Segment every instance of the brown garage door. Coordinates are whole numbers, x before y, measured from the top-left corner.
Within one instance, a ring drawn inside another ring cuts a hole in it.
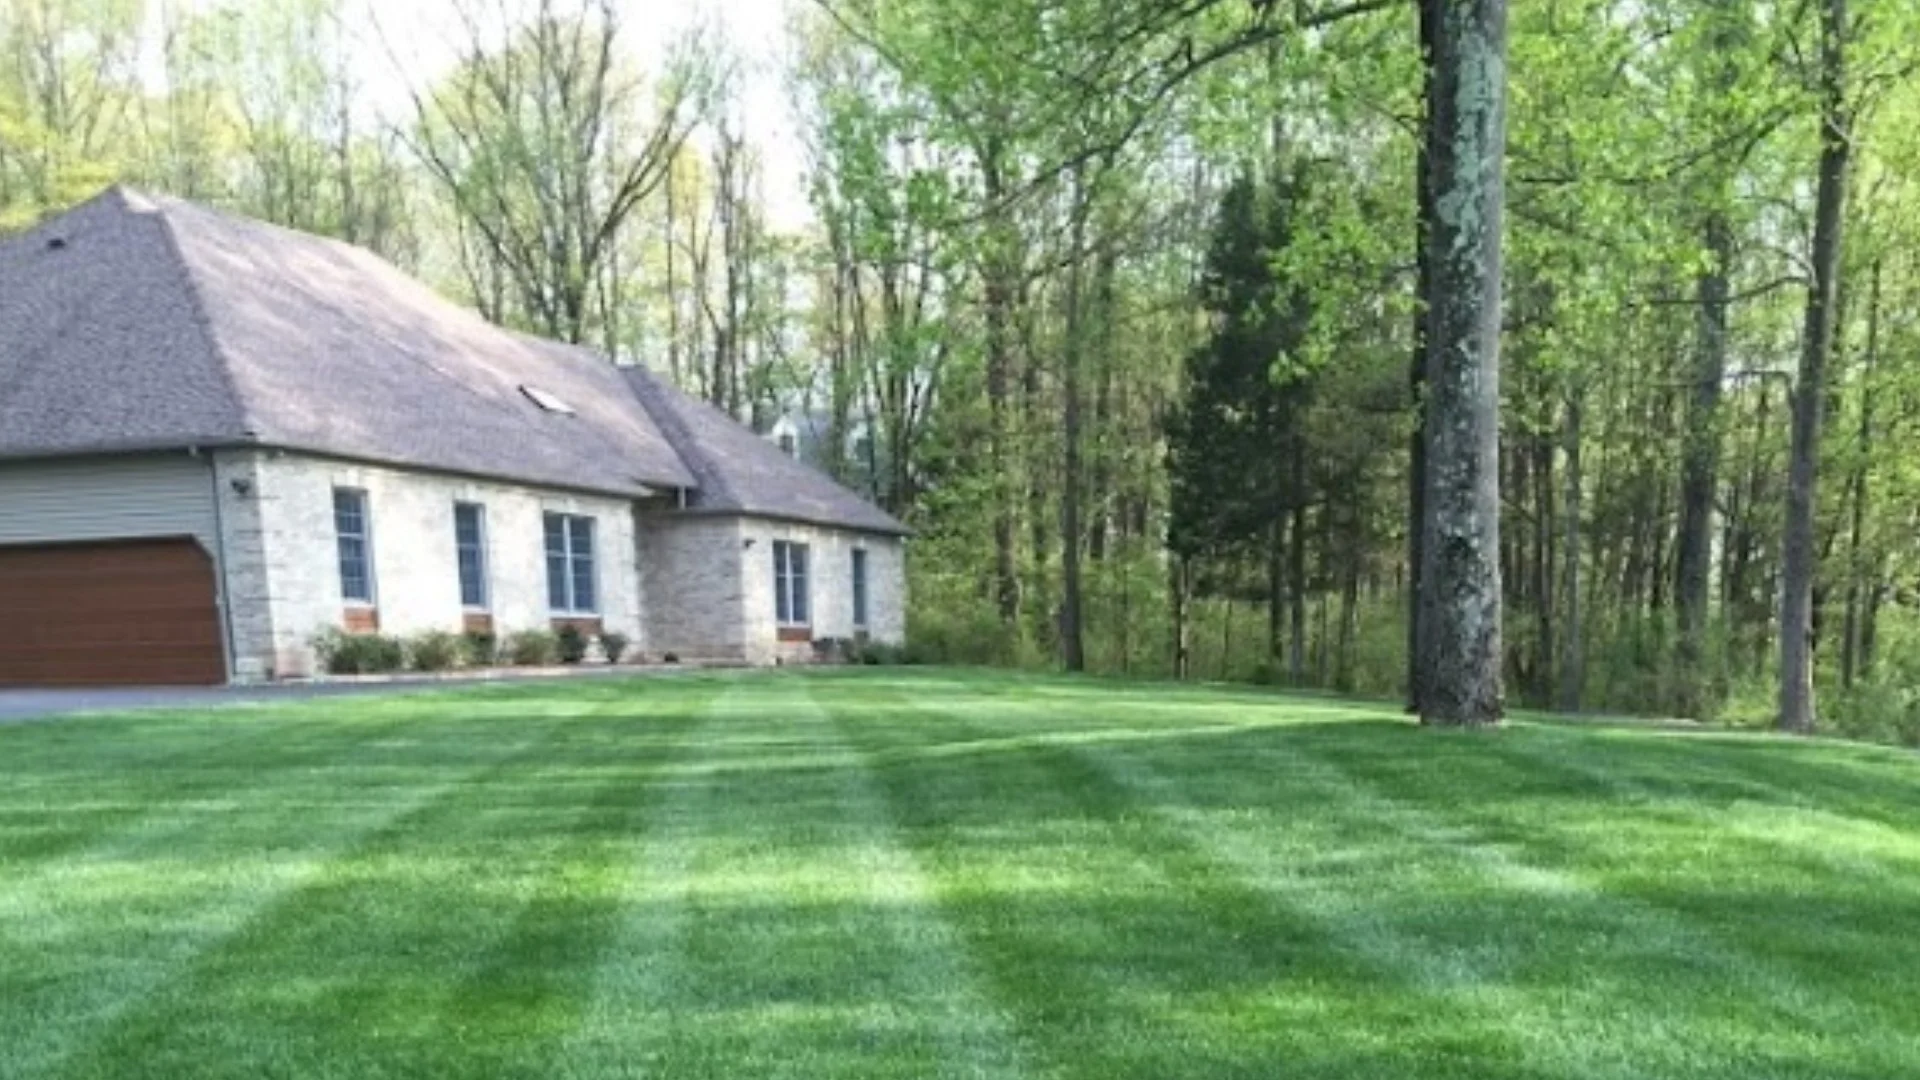
[[[214,684],[226,681],[212,561],[194,540],[181,538],[33,547],[0,547],[0,685],[101,685]]]

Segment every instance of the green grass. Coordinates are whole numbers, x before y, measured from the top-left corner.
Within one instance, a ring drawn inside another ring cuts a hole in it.
[[[1058,1077],[1885,1078],[1920,1075],[1920,758],[1886,749],[1719,733],[1518,723],[1495,733],[1425,733],[1376,708],[1237,690],[887,670],[598,682],[219,711],[73,719],[0,730],[0,1077]]]

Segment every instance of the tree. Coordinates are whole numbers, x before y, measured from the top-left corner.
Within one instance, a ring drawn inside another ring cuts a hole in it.
[[[1792,430],[1784,539],[1780,626],[1780,682],[1778,726],[1784,731],[1811,732],[1816,720],[1813,687],[1813,591],[1817,557],[1814,520],[1823,417],[1828,393],[1827,374],[1835,349],[1847,188],[1852,147],[1852,115],[1848,98],[1847,47],[1850,30],[1846,0],[1820,0],[1819,86],[1820,150],[1811,261],[1812,277],[1807,293],[1802,354],[1792,402]]]
[[[1501,320],[1501,224],[1504,205],[1506,0],[1465,0],[1445,5],[1434,31],[1434,69],[1428,116],[1439,136],[1432,147],[1435,213],[1429,238],[1430,308],[1424,427],[1427,440],[1420,626],[1422,667],[1419,701],[1422,723],[1451,727],[1497,723],[1503,712],[1501,619],[1499,441],[1499,367]]]
[[[625,69],[616,10],[611,0],[578,0],[563,10],[563,0],[539,0],[529,20],[517,21],[506,8],[492,14],[460,8],[466,33],[459,67],[431,91],[412,90],[416,117],[407,134],[409,146],[449,199],[454,213],[508,287],[520,316],[543,333],[575,343],[588,341],[594,329],[594,294],[630,214],[660,186],[689,134],[709,69],[697,40],[685,41],[647,95]]]

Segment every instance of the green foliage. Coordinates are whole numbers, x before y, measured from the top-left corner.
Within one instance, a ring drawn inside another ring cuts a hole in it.
[[[528,629],[514,632],[507,637],[503,651],[509,662],[516,666],[548,666],[554,664],[559,654],[559,642],[555,632],[543,629]]]
[[[456,668],[463,663],[466,642],[461,636],[447,631],[429,630],[414,636],[405,642],[407,665],[414,670],[424,672],[442,672]]]
[[[577,664],[584,660],[590,644],[590,639],[587,634],[572,624],[565,624],[554,634],[555,653],[562,664]]]
[[[599,644],[608,664],[616,664],[620,663],[630,644],[629,638],[625,635],[616,631],[605,631],[599,637]]]
[[[467,631],[461,636],[462,662],[467,667],[488,667],[497,663],[500,657],[500,643],[497,635],[489,631]]]
[[[383,674],[401,671],[407,664],[407,647],[399,638],[380,634],[350,634],[335,628],[330,628],[315,636],[312,643],[322,668],[330,674],[339,675]]]

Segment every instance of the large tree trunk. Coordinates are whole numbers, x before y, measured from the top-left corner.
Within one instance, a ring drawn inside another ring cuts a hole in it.
[[[1409,380],[1413,425],[1409,440],[1408,509],[1408,597],[1406,650],[1406,705],[1409,712],[1421,712],[1424,650],[1422,631],[1422,578],[1424,558],[1427,438],[1425,420],[1425,385],[1430,334],[1432,280],[1430,250],[1434,208],[1433,147],[1439,130],[1434,117],[1428,116],[1416,154],[1416,298]],[[1434,92],[1434,42],[1439,16],[1439,0],[1420,0],[1418,12],[1424,98],[1431,102]]]
[[[1504,204],[1506,0],[1460,0],[1444,5],[1435,36],[1433,86],[1428,108],[1440,136],[1434,148],[1435,210],[1431,241],[1432,311],[1427,371],[1427,483],[1423,556],[1421,632],[1424,657],[1420,715],[1424,724],[1456,726],[1497,723],[1503,714],[1501,617],[1499,443],[1502,223]]]
[[[1826,369],[1834,348],[1846,191],[1850,157],[1851,121],[1846,100],[1846,38],[1849,31],[1846,0],[1822,0],[1821,145],[1812,263],[1813,277],[1808,290],[1802,358],[1794,397],[1784,546],[1780,633],[1780,684],[1778,725],[1785,731],[1808,732],[1814,728],[1812,610],[1816,555],[1814,522],[1817,494],[1817,470],[1826,393]]]

